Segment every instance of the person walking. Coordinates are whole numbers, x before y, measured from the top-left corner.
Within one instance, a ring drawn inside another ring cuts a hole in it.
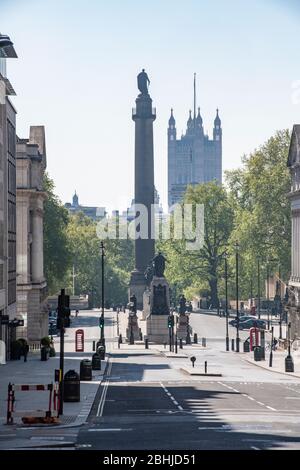
[[[79,311],[80,310],[76,309],[75,316],[78,317]]]
[[[26,344],[24,344],[23,348],[24,362],[27,362],[27,357],[29,350],[29,346],[26,342]]]

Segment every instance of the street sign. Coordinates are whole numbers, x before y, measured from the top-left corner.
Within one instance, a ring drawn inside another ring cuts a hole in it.
[[[9,320],[8,325],[11,327],[16,328],[14,327],[24,326],[24,320],[18,319],[14,319],[10,321]]]
[[[0,324],[3,325],[7,325],[9,322],[9,316],[7,315],[4,315],[0,316]]]
[[[196,360],[196,357],[194,356],[193,355],[190,359],[192,363],[193,368],[194,366],[194,364]]]

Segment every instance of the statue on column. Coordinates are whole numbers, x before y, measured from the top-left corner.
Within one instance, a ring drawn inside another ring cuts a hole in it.
[[[148,86],[150,83],[149,77],[148,76],[144,69],[141,70],[143,71],[139,73],[137,77],[137,80],[138,88],[140,91],[142,95],[148,95]]]

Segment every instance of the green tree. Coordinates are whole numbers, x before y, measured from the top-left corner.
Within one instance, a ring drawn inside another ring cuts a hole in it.
[[[186,289],[186,292],[191,292],[191,288],[196,291],[208,292],[213,307],[217,307],[219,302],[218,285],[219,270],[220,271],[224,254],[226,249],[233,225],[234,213],[229,197],[225,188],[214,182],[204,184],[200,184],[195,186],[189,186],[185,195],[184,202],[191,204],[203,204],[204,208],[204,240],[203,247],[199,250],[187,250],[185,240],[171,240],[161,243],[161,248],[164,252],[168,260],[166,273],[168,278],[173,286],[175,285],[181,289]]]
[[[101,304],[101,286],[102,282],[101,259],[101,241],[98,237],[96,231],[96,223],[82,213],[70,216],[68,228],[68,238],[72,253],[72,259],[75,267],[76,279],[75,277],[76,294],[88,294],[90,298],[90,306],[96,306]],[[133,268],[133,243],[129,240],[116,240],[104,239],[105,253],[105,300],[111,303],[126,303],[127,299],[127,294],[130,272]],[[69,275],[69,287],[71,288],[72,273],[70,268]]]
[[[230,245],[236,240],[240,243],[240,278],[241,296],[248,297],[250,293],[250,285],[252,281],[256,291],[257,279],[257,261],[259,258],[262,268],[261,277],[263,282],[266,277],[266,267],[269,259],[270,272],[278,272],[280,266],[280,273],[283,280],[288,280],[290,265],[291,228],[290,213],[290,205],[287,196],[290,190],[290,176],[287,167],[287,160],[290,141],[290,134],[288,130],[279,131],[257,150],[242,159],[243,167],[239,169],[226,172],[226,180],[231,193],[235,210],[235,218],[234,229],[231,236]],[[231,265],[235,262],[231,259]]]
[[[70,251],[68,243],[67,231],[68,223],[68,213],[54,192],[54,183],[47,173],[44,177],[44,190],[47,194],[47,198],[44,204],[44,271],[47,282],[49,294],[54,294],[64,286],[66,275],[69,268],[70,260]]]

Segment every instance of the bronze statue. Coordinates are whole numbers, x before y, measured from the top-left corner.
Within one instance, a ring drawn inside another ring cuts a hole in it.
[[[163,256],[161,252],[160,252],[153,258],[152,262],[153,266],[154,276],[160,277],[164,277],[164,273],[165,267],[166,258]]]
[[[184,295],[181,295],[179,301],[179,313],[181,314],[185,314],[186,312],[186,299]]]
[[[145,69],[142,69],[142,72],[139,73],[137,77],[137,80],[138,88],[141,92],[142,95],[148,95],[148,86],[150,83],[150,81],[146,72],[145,73]]]
[[[146,279],[149,284],[152,281],[153,277],[153,267],[152,263],[148,265],[144,273]]]
[[[135,314],[136,314],[137,310],[137,300],[135,294],[134,294],[130,296],[130,301],[127,305],[128,309],[129,309],[130,313]]]

